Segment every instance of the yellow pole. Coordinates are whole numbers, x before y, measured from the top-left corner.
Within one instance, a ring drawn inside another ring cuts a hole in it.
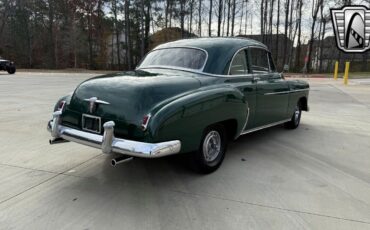
[[[345,68],[344,79],[344,84],[347,85],[348,85],[349,70],[350,66],[350,62],[346,62]]]
[[[337,60],[335,63],[334,76],[334,80],[337,80],[338,76],[338,69],[339,63]]]

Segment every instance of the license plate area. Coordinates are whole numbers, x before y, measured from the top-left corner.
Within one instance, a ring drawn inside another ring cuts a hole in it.
[[[101,118],[99,117],[86,114],[83,114],[82,117],[82,129],[88,131],[96,133],[100,133],[101,131]]]

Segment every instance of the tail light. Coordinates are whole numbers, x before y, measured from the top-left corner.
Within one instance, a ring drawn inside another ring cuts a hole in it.
[[[149,122],[151,116],[149,113],[147,116],[146,114],[143,118],[141,126],[142,130],[145,131]]]
[[[58,107],[58,111],[63,111],[66,103],[66,101],[62,100],[64,101],[60,101]]]

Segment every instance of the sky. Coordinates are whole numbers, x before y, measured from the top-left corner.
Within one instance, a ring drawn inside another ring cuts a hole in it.
[[[242,7],[241,2],[236,8],[237,14],[235,20],[235,31],[234,35],[238,35],[240,26],[242,10],[244,10],[243,14],[242,33],[243,34],[260,34],[260,0],[248,0],[248,3]],[[302,23],[302,42],[305,43],[309,40],[312,21],[312,2],[315,0],[303,0]],[[340,8],[340,5],[336,4],[339,0],[324,0],[324,8],[323,12],[324,16],[330,18],[330,20],[326,25],[326,36],[332,36],[333,32],[330,12],[330,8]],[[203,0],[202,3],[204,12],[202,15],[202,36],[208,36],[208,18],[209,0]],[[217,35],[218,16],[217,14],[218,8],[218,0],[214,0],[213,13],[211,27],[213,37]],[[280,11],[280,20],[279,33],[284,33],[284,24],[285,19],[284,10],[284,6],[285,0],[281,0]],[[196,8],[194,13],[193,20],[192,32],[199,36],[198,31],[198,14]],[[274,10],[273,33],[276,33],[277,15],[277,0],[275,0]],[[370,7],[370,3],[366,2],[366,0],[352,0],[352,5],[364,5]],[[179,19],[172,22],[172,27],[180,27]],[[245,32],[245,16],[247,12],[248,25],[246,33]],[[156,32],[162,28],[155,27],[151,29],[151,33]],[[188,16],[185,17],[185,29],[188,29],[187,24]],[[164,1],[157,6],[164,8]],[[318,24],[315,30],[318,35],[319,26]],[[125,15],[121,14],[119,18],[123,19]],[[297,0],[290,0],[296,5]],[[296,17],[293,14],[294,22],[296,21]],[[195,4],[199,4],[199,1],[195,1]],[[293,42],[297,43],[297,39]],[[236,1],[240,3],[240,0]]]
[[[249,0],[248,4],[244,4],[244,12],[243,14],[245,19],[245,12],[247,11],[248,23],[247,34],[260,34],[260,0]],[[302,23],[302,41],[306,43],[309,39],[312,21],[312,0],[303,0]],[[335,8],[342,7],[337,5],[335,0],[324,0],[324,7],[323,11],[324,17],[330,18],[330,20],[326,25],[326,36],[332,36],[333,32],[331,19],[330,12],[330,8]],[[217,24],[218,18],[216,14],[217,9],[219,5],[215,5],[212,19],[212,23],[211,27],[213,36],[217,35]],[[286,0],[281,0],[280,13],[280,20],[279,33],[284,33],[284,24],[285,18],[283,5]],[[236,7],[238,12],[235,21],[235,35],[239,35],[241,8],[242,10],[241,3]],[[208,36],[208,14],[204,13],[202,21],[202,36]],[[276,11],[277,5],[277,0],[275,0],[275,5],[273,25],[273,33],[276,33],[277,15]],[[353,0],[351,4],[356,5],[362,4],[366,6],[370,7],[370,4],[365,2],[364,0]],[[203,1],[204,5],[203,6],[208,13],[209,5],[209,1]],[[193,27],[192,28],[195,33],[197,33],[197,23],[193,23]],[[245,21],[243,18],[242,30],[242,34],[244,34],[245,29],[244,25]],[[175,22],[174,25],[180,27],[179,22]],[[194,19],[198,20],[197,12]],[[319,31],[319,26],[317,26],[315,31]],[[297,0],[292,0],[293,4],[297,2]],[[216,0],[214,0],[214,2],[219,2]],[[294,14],[292,18],[295,18]],[[252,23],[252,28],[250,26]]]

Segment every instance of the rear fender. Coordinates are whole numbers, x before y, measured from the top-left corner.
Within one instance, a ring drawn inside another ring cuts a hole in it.
[[[181,152],[187,152],[197,150],[205,128],[213,124],[228,120],[236,120],[237,124],[236,132],[240,133],[243,128],[246,121],[248,110],[246,101],[242,92],[235,88],[226,85],[226,87],[210,88],[199,90],[191,94],[186,95],[167,104],[160,109],[152,116],[148,126],[148,131],[153,142],[157,142],[169,140],[180,140],[182,144]]]

